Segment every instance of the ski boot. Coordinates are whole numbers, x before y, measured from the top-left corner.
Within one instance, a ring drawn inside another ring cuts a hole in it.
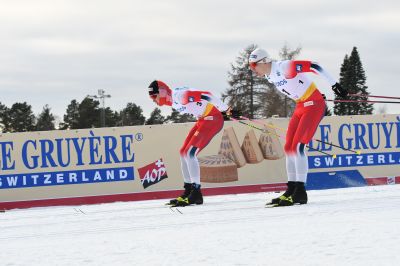
[[[279,204],[281,200],[285,200],[293,194],[295,190],[296,186],[296,182],[294,181],[288,181],[287,186],[287,190],[280,196],[271,200],[271,201],[266,204],[267,206],[270,205],[275,205]]]
[[[186,198],[188,197],[191,192],[192,188],[192,184],[190,183],[184,183],[184,190],[183,194],[175,199],[171,199],[166,205],[170,205],[174,206],[179,202],[177,201],[182,201]]]
[[[306,193],[305,184],[304,182],[296,182],[296,188],[292,196],[293,200],[294,203],[303,204],[307,204],[308,200],[307,191]]]
[[[280,200],[280,201],[278,204],[278,206],[291,206],[295,204],[307,204],[308,199],[306,191],[304,182],[296,182],[294,191],[292,195],[285,199]]]
[[[203,204],[203,198],[200,187],[202,185],[193,183],[191,191],[187,198],[183,198],[182,200],[178,200],[178,202],[173,206],[178,207],[183,207],[194,204],[198,205]]]

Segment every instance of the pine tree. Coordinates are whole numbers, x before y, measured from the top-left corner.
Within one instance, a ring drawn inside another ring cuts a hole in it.
[[[193,115],[189,114],[180,114],[177,110],[173,109],[172,108],[172,113],[168,116],[164,122],[169,123],[179,123],[192,122],[196,121],[196,120]]]
[[[99,101],[91,99],[92,98],[86,97],[85,97],[79,105],[78,111],[79,110],[78,128],[82,129],[83,128],[87,128],[100,127],[101,123],[100,118],[100,113],[101,111],[99,107],[100,103]]]
[[[106,107],[104,112],[105,116],[105,127],[113,127],[117,126],[120,120],[120,117],[119,112],[113,110],[109,107]]]
[[[147,125],[162,124],[164,123],[165,119],[166,118],[161,115],[161,109],[160,109],[156,107],[152,112],[150,115],[149,119],[147,119],[145,124]]]
[[[146,119],[144,115],[143,116],[143,112],[142,108],[134,103],[128,103],[126,107],[120,112],[120,118],[119,125],[124,126],[142,125],[144,124]]]
[[[79,110],[79,103],[75,99],[71,101],[71,102],[67,107],[66,113],[64,116],[64,122],[62,123],[60,123],[59,128],[62,129],[78,129],[79,127],[79,121],[80,117]]]
[[[227,100],[229,105],[237,109],[241,110],[243,114],[248,116],[251,118],[262,116],[265,105],[263,96],[267,90],[269,85],[265,78],[260,78],[252,74],[252,72],[249,68],[248,58],[250,54],[257,46],[253,44],[244,49],[236,59],[235,63],[231,65],[231,70],[228,74],[228,83],[230,86],[222,95],[223,101]]]
[[[9,112],[9,108],[5,105],[1,103],[0,104],[0,128],[1,132],[9,132],[10,130],[10,123]]]
[[[366,77],[365,72],[362,65],[359,54],[356,47],[354,46],[350,56],[345,55],[343,62],[341,66],[340,79],[340,83],[342,87],[348,90],[349,94],[369,95],[368,88],[366,85]],[[351,103],[335,102],[334,107],[334,115],[353,115],[372,114],[374,109],[373,104],[369,103]],[[367,97],[360,97],[348,96],[345,100],[367,100]],[[344,99],[336,95],[335,99],[340,100]]]
[[[46,104],[43,108],[42,112],[38,116],[35,128],[36,131],[41,131],[54,130],[55,128],[54,122],[55,120],[54,115],[49,111],[51,111],[50,107]]]
[[[32,106],[27,104],[28,103],[24,102],[22,103],[14,103],[11,107],[8,113],[9,119],[9,123],[10,121],[8,132],[20,132],[33,131],[35,128],[35,115],[34,115],[32,110]]]
[[[269,117],[273,115],[278,115],[282,117],[285,117],[291,114],[296,104],[276,90],[274,84],[270,83],[263,77],[256,77],[249,68],[248,59],[250,53],[258,46],[253,44],[249,46],[236,58],[236,62],[231,65],[231,70],[228,74],[228,82],[230,86],[222,95],[223,100],[227,99],[229,105],[242,111],[243,114],[248,114],[249,118],[260,117]],[[290,60],[297,56],[301,50],[300,46],[294,50],[292,50],[285,44],[281,50],[280,54],[281,60]]]

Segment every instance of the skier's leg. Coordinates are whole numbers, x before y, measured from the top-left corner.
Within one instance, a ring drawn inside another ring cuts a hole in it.
[[[313,104],[306,107],[304,107],[293,141],[291,149],[296,151],[295,159],[296,177],[296,183],[294,192],[292,196],[293,203],[298,203],[303,204],[307,203],[308,199],[305,187],[307,180],[307,176],[309,168],[308,162],[308,158],[305,151],[306,144],[310,142],[316,131],[321,120],[325,112],[325,103],[322,101],[314,101]]]
[[[291,147],[296,130],[299,122],[299,118],[296,111],[295,111],[289,123],[288,130],[286,136],[285,148],[286,158],[286,167],[288,179],[286,191],[280,196],[269,201],[266,205],[274,205],[279,203],[282,199],[286,199],[293,194],[295,186],[296,178],[295,156],[291,150]]]
[[[197,122],[189,132],[181,148],[180,149],[180,154],[181,168],[184,181],[184,190],[182,194],[178,197],[175,199],[171,199],[168,204],[171,205],[175,206],[179,200],[180,201],[186,199],[189,195],[192,189],[192,181],[190,176],[189,167],[186,160],[185,155],[185,151],[186,147],[191,140],[198,128]]]
[[[196,123],[189,132],[181,148],[180,149],[180,155],[181,167],[183,178],[185,183],[192,183],[191,176],[189,171],[189,167],[186,158],[186,154],[188,147],[189,144],[192,140],[194,136],[198,129],[198,123]]]
[[[219,112],[219,116],[214,116],[212,120],[199,120],[197,129],[183,151],[182,150],[182,155],[183,155],[188,167],[188,171],[192,182],[192,190],[188,197],[187,201],[178,203],[179,206],[185,206],[191,204],[203,204],[203,199],[201,191],[200,166],[198,161],[197,154],[205,147],[206,147],[211,140],[222,128],[223,124],[223,119]]]

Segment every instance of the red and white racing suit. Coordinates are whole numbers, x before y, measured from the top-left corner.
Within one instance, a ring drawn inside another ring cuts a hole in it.
[[[287,155],[287,169],[289,181],[297,181],[306,182],[308,167],[308,161],[304,151],[304,147],[312,138],[319,124],[325,113],[326,105],[322,95],[317,88],[314,82],[309,79],[306,74],[308,72],[318,74],[324,77],[332,87],[336,82],[321,66],[314,62],[308,61],[296,61],[288,60],[286,61],[273,61],[272,63],[270,75],[266,75],[266,79],[275,85],[277,89],[290,98],[296,101],[296,107],[290,121],[286,136],[285,151]]]
[[[205,147],[206,147],[213,137],[222,129],[224,122],[221,112],[227,110],[228,106],[209,92],[190,89],[186,87],[174,89],[172,93],[172,107],[181,113],[194,115],[198,120],[188,134],[180,150],[182,170],[185,183],[193,183],[200,184],[200,169],[197,157],[197,154]]]

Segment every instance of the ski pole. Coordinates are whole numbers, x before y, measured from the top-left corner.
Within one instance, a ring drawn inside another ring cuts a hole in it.
[[[400,97],[386,96],[371,95],[363,94],[348,94],[348,96],[356,97],[377,98],[393,99],[400,99]]]
[[[262,131],[264,133],[270,134],[271,135],[276,136],[284,140],[284,137],[280,135],[269,132],[264,129],[260,128],[250,124],[244,122],[231,117],[230,119],[233,121],[240,123],[255,129]]]
[[[265,130],[250,124],[244,122],[231,117],[230,119],[233,121],[240,123],[249,127],[252,128],[262,131],[264,133],[266,133],[284,139],[284,137],[280,135],[271,133]],[[332,156],[334,158],[338,157],[335,155],[337,154],[330,154],[326,152],[316,149],[310,147],[306,144],[305,146],[310,150],[308,151],[315,151],[323,154],[328,156]]]
[[[360,155],[361,153],[360,151],[356,151],[351,149],[348,149],[332,143],[327,142],[317,139],[313,138],[312,140],[316,141],[320,143],[322,143],[335,147],[339,148],[343,150],[352,152],[357,154]],[[283,128],[282,128],[275,126],[264,123],[254,120],[252,120],[249,118],[241,116],[242,119],[248,120],[252,122],[267,126],[268,127],[275,128],[283,131],[287,131]]]
[[[363,100],[336,100],[326,99],[326,101],[335,102],[352,103],[387,103],[400,104],[400,101],[379,101]]]

